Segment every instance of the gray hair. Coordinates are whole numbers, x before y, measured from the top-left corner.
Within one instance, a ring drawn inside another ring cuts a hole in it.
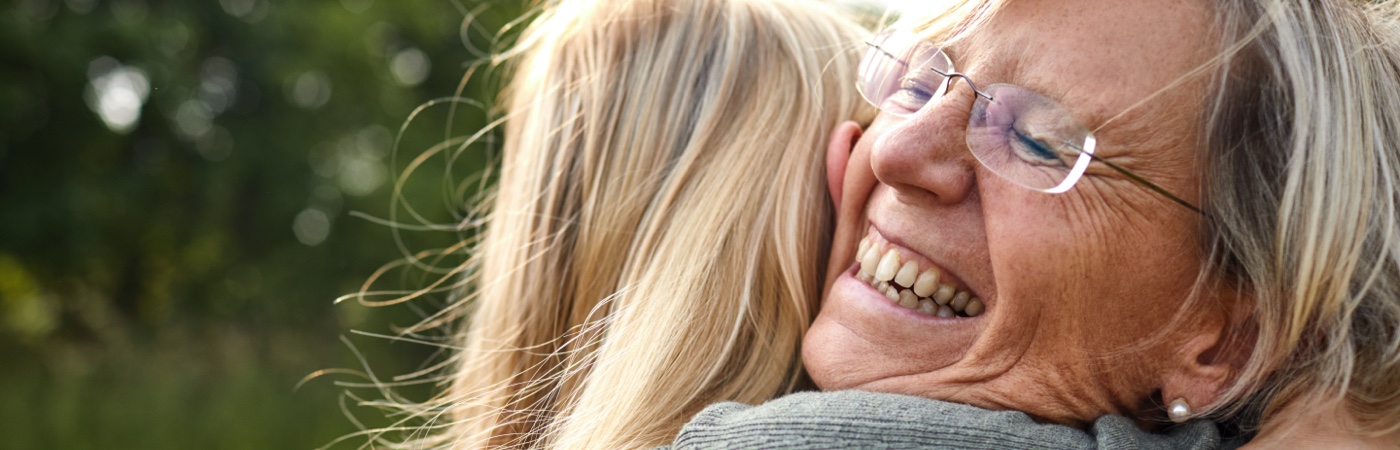
[[[1289,404],[1342,404],[1360,429],[1352,431],[1377,435],[1400,430],[1400,248],[1397,202],[1400,166],[1400,1],[1363,2],[1288,0],[1217,1],[1216,5],[1223,47],[1215,82],[1215,94],[1205,112],[1203,157],[1206,227],[1211,258],[1202,276],[1225,276],[1253,298],[1252,311],[1236,341],[1250,351],[1237,380],[1213,407],[1220,413],[1243,413],[1247,423],[1267,419]]]
[[[1249,300],[1238,315],[1239,327],[1229,341],[1241,356],[1238,377],[1204,413],[1225,420],[1236,416],[1241,427],[1251,429],[1291,405],[1343,405],[1360,433],[1380,435],[1400,430],[1400,180],[1400,0],[1356,1],[1332,0],[1215,0],[1220,55],[1163,89],[1176,89],[1193,76],[1215,76],[1202,119],[1201,158],[1206,261],[1198,278],[1197,295],[1209,283],[1230,283]],[[955,41],[991,18],[1007,2],[995,0],[961,0],[940,4],[913,21],[929,40]],[[1207,306],[1208,296],[1192,295],[1181,311]]]

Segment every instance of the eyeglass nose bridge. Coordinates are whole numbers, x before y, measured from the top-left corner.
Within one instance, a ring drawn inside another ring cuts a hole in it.
[[[995,99],[989,94],[981,90],[969,76],[960,72],[954,71],[945,72],[931,67],[929,69],[940,75],[945,77],[948,84],[947,89],[951,89],[954,81],[959,78],[963,79],[972,88],[976,95],[980,96],[990,101],[995,102]]]

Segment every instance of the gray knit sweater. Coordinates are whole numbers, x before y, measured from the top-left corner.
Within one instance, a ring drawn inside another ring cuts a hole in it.
[[[828,449],[860,448],[881,449],[922,448],[977,449],[1203,449],[1234,448],[1234,444],[1222,443],[1218,429],[1212,422],[1200,420],[1172,427],[1164,435],[1141,432],[1129,419],[1118,416],[1106,416],[1097,420],[1089,431],[1063,426],[1037,423],[1024,413],[1012,411],[992,411],[966,405],[901,395],[850,391],[796,393],[755,406],[731,402],[711,405],[685,425],[670,450],[739,448]]]

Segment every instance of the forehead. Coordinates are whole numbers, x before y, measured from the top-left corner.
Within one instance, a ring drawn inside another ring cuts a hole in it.
[[[1133,111],[1101,131],[1113,133],[1115,128],[1134,128],[1133,116],[1153,116],[1160,122],[1162,114],[1189,115],[1200,104],[1205,80],[1200,78],[1163,90],[1208,60],[1208,49],[1214,49],[1209,5],[1200,0],[1010,0],[992,19],[947,48],[961,69],[983,83],[1004,82],[1024,86],[1063,103],[1091,129],[1097,129],[1110,119],[1134,107]]]

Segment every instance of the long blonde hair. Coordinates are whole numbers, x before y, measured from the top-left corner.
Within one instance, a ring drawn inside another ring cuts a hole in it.
[[[455,340],[460,344],[446,391],[424,409],[439,415],[425,444],[446,447],[638,448],[666,444],[689,417],[713,401],[758,402],[792,391],[803,382],[798,345],[814,313],[829,244],[830,208],[824,187],[823,150],[830,131],[843,119],[868,120],[872,114],[854,91],[855,68],[865,30],[819,4],[794,0],[564,0],[550,3],[518,40],[505,96],[506,120],[500,177],[470,275],[470,290],[452,306],[468,317]]]
[[[1352,432],[1378,436],[1400,431],[1400,15],[1400,1],[1288,0],[1222,0],[1213,2],[1221,42],[1215,59],[1181,79],[1205,75],[1214,81],[1200,118],[1204,132],[1198,151],[1201,162],[1205,244],[1200,283],[1234,283],[1253,300],[1231,339],[1246,356],[1233,383],[1213,405],[1194,405],[1202,415],[1235,422],[1247,432],[1275,418],[1286,407],[1304,405],[1313,409],[1340,404],[1351,416]],[[912,20],[933,39],[955,39],[992,17],[1004,2],[993,0],[951,1]],[[1208,297],[1191,295],[1182,311],[1207,307]]]

